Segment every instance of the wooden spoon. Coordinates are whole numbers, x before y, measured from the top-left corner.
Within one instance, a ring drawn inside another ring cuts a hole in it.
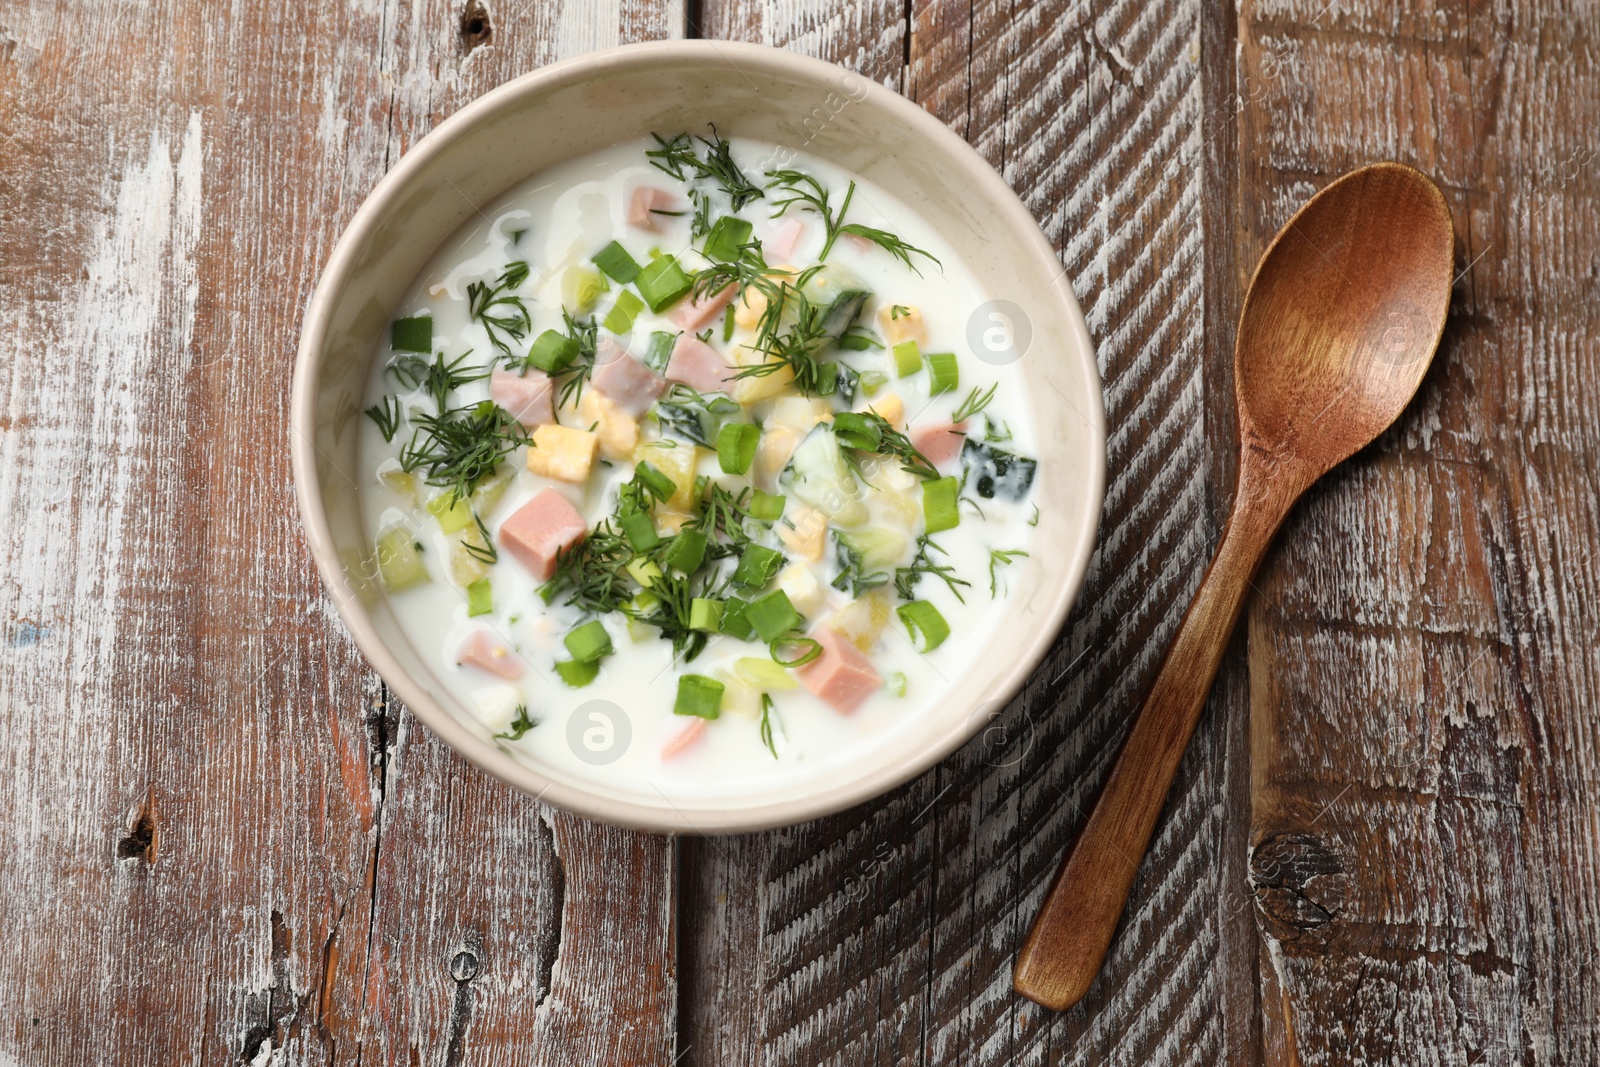
[[[1442,334],[1451,294],[1454,244],[1451,216],[1440,190],[1422,173],[1398,163],[1380,163],[1350,172],[1315,195],[1280,231],[1259,263],[1241,313],[1235,352],[1236,407],[1240,438],[1237,490],[1220,546],[1084,827],[1070,849],[1015,965],[1014,986],[1019,993],[1052,1010],[1066,1009],[1084,997],[1102,964],[1140,863],[1257,569],[1272,538],[1296,499],[1322,475],[1376,438],[1399,416],[1417,390]]]

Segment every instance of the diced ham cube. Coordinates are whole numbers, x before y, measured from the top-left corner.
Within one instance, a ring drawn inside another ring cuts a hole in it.
[[[734,377],[734,370],[718,352],[691,334],[685,333],[679,336],[668,364],[666,376],[669,380],[683,383],[702,393],[727,392]]]
[[[486,630],[480,629],[472,633],[457,653],[457,663],[475,667],[508,680],[514,680],[523,676],[524,668],[521,659]]]
[[[596,366],[591,379],[592,386],[608,397],[617,407],[636,418],[644,414],[650,406],[669,387],[667,380],[633,357],[619,344],[612,339],[604,338],[597,347]]]
[[[687,331],[694,332],[700,330],[730,302],[735,294],[736,287],[730,284],[717,293],[701,298],[692,298],[687,301],[680,301],[673,309],[669,316],[675,324]]]
[[[491,374],[490,387],[491,396],[495,403],[508,412],[525,428],[530,429],[554,421],[552,389],[549,375],[533,368],[523,374],[496,368]]]
[[[690,747],[703,736],[706,730],[707,719],[692,716],[687,723],[669,733],[660,750],[660,758],[664,761],[671,759]]]
[[[800,219],[791,218],[784,221],[763,244],[763,251],[780,262],[788,262],[804,231],[804,224]]]
[[[541,582],[548,580],[554,572],[558,554],[580,541],[587,532],[587,525],[582,517],[565,496],[553,488],[546,488],[505,520],[499,531],[500,543]]]
[[[675,210],[675,199],[663,189],[647,186],[640,186],[633,190],[628,204],[627,221],[630,225],[650,230],[658,229],[658,216],[654,212]]]
[[[915,429],[910,436],[911,444],[937,468],[942,468],[951,463],[959,456],[966,437],[967,423],[963,421],[959,423],[946,422]]]
[[[795,670],[806,689],[842,714],[853,714],[882,684],[882,679],[868,658],[850,641],[823,624],[812,629],[808,636],[820,643],[822,653],[810,663]]]

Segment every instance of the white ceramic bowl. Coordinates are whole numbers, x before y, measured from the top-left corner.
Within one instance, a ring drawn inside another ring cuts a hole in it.
[[[335,247],[306,313],[293,383],[290,447],[305,532],[323,580],[349,630],[379,673],[418,718],[476,766],[554,805],[602,821],[663,831],[734,832],[800,822],[865,801],[917,775],[967,741],[1018,690],[1047,651],[1079,589],[1093,548],[1103,498],[1105,437],[1100,380],[1084,320],[1059,263],[1027,209],[981,157],[937,119],[895,93],[831,64],[773,49],[711,40],[630,45],[547,66],[494,90],[448,119],[411,149],[371,193]],[[481,206],[550,165],[658,130],[703,129],[708,120],[724,135],[741,135],[805,150],[876,181],[934,220],[989,293],[1016,302],[1030,320],[1031,342],[1019,361],[1034,409],[1041,475],[1033,495],[1041,513],[1032,554],[1013,569],[1013,608],[989,636],[977,669],[956,681],[902,751],[884,747],[853,781],[763,803],[678,805],[662,797],[656,804],[526,766],[502,750],[414,652],[381,594],[374,596],[345,570],[365,553],[356,481],[356,426],[375,349],[405,291],[429,258]]]

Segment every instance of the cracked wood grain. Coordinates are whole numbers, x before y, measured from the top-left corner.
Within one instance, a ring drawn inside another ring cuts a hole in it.
[[[340,229],[387,166],[446,114],[501,81],[559,57],[625,40],[681,34],[682,6],[626,0],[604,11],[573,5],[486,6],[482,26],[455,4],[381,1],[302,13],[252,1],[194,11],[173,4],[0,4],[0,324],[29,355],[8,360],[0,380],[0,588],[0,733],[9,768],[0,783],[0,918],[19,934],[0,966],[0,1063],[663,1063],[673,1043],[672,843],[597,830],[478,776],[391,703],[332,615],[301,542],[288,471],[285,409],[299,313]]]
[[[1227,819],[1225,797],[1245,798],[1243,687],[1236,673],[1198,736],[1106,975],[1083,1009],[1054,1018],[1010,993],[1011,957],[1175,622],[1219,525],[1206,483],[1216,446],[1232,454],[1231,408],[1208,403],[1202,368],[1214,354],[1204,344],[1201,115],[1209,92],[1200,75],[1200,4],[1115,4],[1094,12],[1070,3],[956,5],[935,1],[909,5],[904,70],[874,65],[872,76],[896,84],[969,139],[1021,194],[1059,249],[1086,311],[1107,380],[1111,483],[1100,544],[1081,600],[1053,655],[989,737],[879,802],[805,827],[684,850],[685,1037],[697,1036],[688,1063],[1100,1063],[1253,1062],[1253,1024],[1225,1022],[1225,1006],[1253,1010],[1254,940],[1243,876],[1244,821]],[[875,51],[894,29],[888,16],[862,39],[843,4],[704,4],[705,25],[847,62]],[[1231,421],[1221,434],[1207,424],[1215,410]]]
[[[1600,982],[1589,963],[1599,945],[1600,830],[1586,813],[1595,810],[1594,690],[1600,667],[1596,609],[1600,370],[1595,304],[1597,68],[1585,36],[1553,31],[1569,19],[1470,3],[1428,14],[1375,0],[1334,6],[1288,0],[1240,5],[1240,80],[1259,94],[1237,123],[1242,263],[1250,263],[1296,202],[1346,169],[1382,157],[1413,163],[1444,185],[1457,223],[1459,277],[1445,342],[1413,407],[1393,430],[1308,496],[1282,532],[1248,623],[1255,788],[1251,863],[1273,1063],[1361,1065],[1399,1063],[1546,1064],[1592,1062],[1600,1055]]]

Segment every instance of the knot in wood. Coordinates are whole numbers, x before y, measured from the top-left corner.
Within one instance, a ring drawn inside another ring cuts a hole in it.
[[[467,982],[472,980],[477,974],[479,970],[479,959],[471,950],[462,950],[453,957],[450,967],[452,977],[458,982]]]
[[[1326,938],[1337,919],[1346,889],[1345,867],[1339,855],[1318,838],[1308,834],[1288,832],[1266,836],[1251,849],[1250,879],[1257,910],[1267,933],[1281,941],[1301,941]]]

